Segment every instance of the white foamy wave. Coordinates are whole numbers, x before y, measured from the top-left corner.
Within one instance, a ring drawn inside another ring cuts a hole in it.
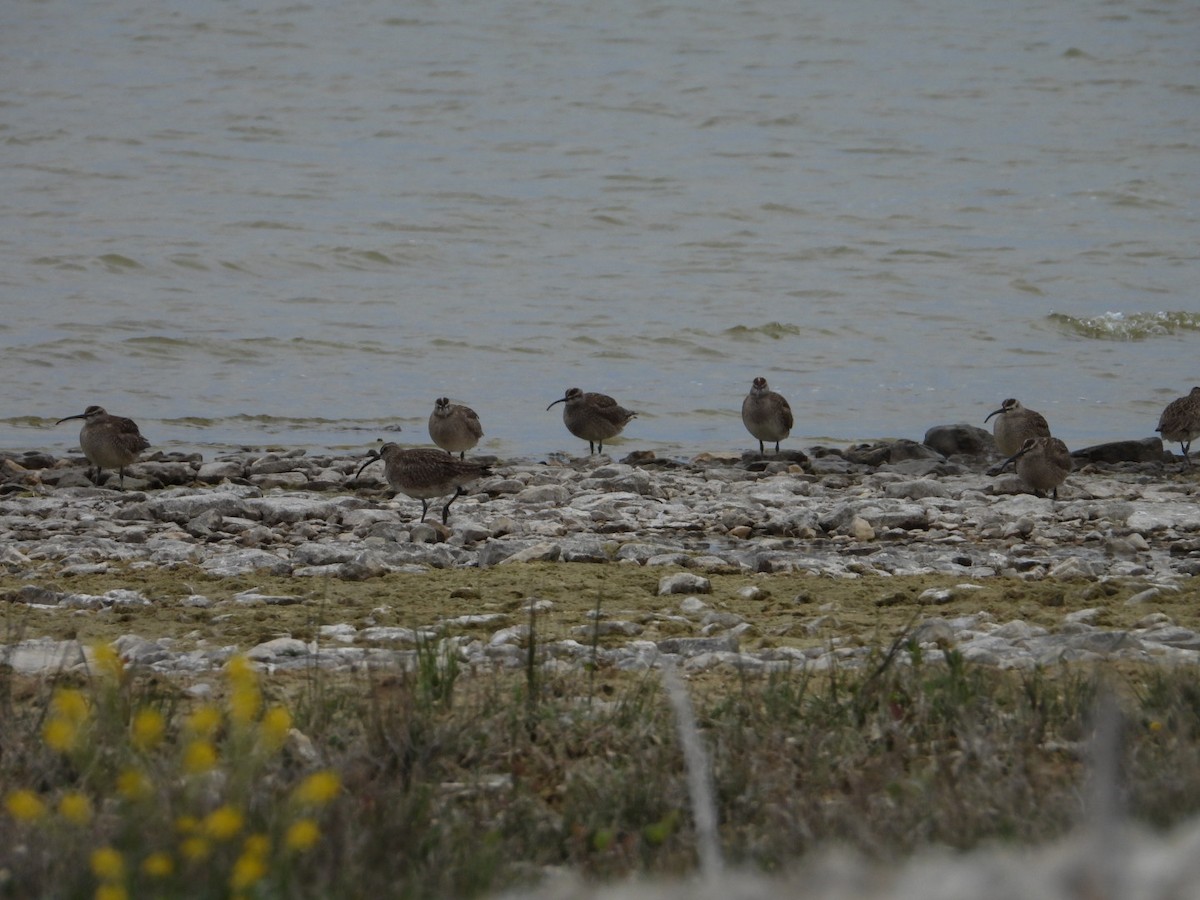
[[[1177,311],[1164,311],[1130,314],[1110,311],[1097,316],[1079,317],[1056,313],[1049,316],[1050,320],[1063,329],[1085,337],[1109,340],[1140,340],[1192,331],[1200,331],[1200,313]]]

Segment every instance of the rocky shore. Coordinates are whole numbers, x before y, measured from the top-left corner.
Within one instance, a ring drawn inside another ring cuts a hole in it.
[[[130,664],[164,672],[203,673],[242,650],[269,669],[414,663],[420,642],[432,640],[470,666],[521,666],[532,614],[557,626],[538,634],[542,665],[554,669],[596,661],[620,669],[642,669],[673,660],[688,672],[732,667],[747,671],[855,664],[905,625],[931,659],[951,649],[980,664],[1017,668],[1102,658],[1183,663],[1200,662],[1200,625],[1190,576],[1200,572],[1200,481],[1154,439],[1081,450],[1057,501],[1031,496],[1015,475],[987,476],[996,458],[990,435],[969,425],[930,429],[923,443],[900,441],[761,456],[702,455],[684,463],[636,453],[622,459],[502,460],[453,505],[447,528],[432,514],[419,523],[420,503],[388,490],[378,466],[354,477],[365,456],[311,456],[301,452],[239,452],[214,458],[159,452],[128,468],[123,492],[87,481],[83,460],[28,453],[0,456],[0,561],[10,622],[20,618],[21,633],[0,648],[0,661],[29,674],[82,662],[87,642],[46,626],[50,616],[118,620],[125,629],[114,642]],[[426,608],[346,610],[325,610],[318,628],[288,630],[284,609],[311,604],[333,584],[366,589],[395,575],[425,577],[462,575]],[[146,610],[166,604],[203,624],[245,609],[270,609],[280,624],[268,641],[224,641],[211,634],[153,636],[138,628]],[[595,596],[569,603],[542,597],[534,580],[585,563],[590,584],[617,584],[637,572],[637,589],[615,588],[597,617]],[[541,564],[504,604],[488,594],[488,574]],[[1001,601],[1013,584],[1041,587],[1035,616]],[[149,571],[173,582],[175,590],[141,588]],[[866,596],[844,587],[871,584]],[[812,589],[792,590],[804,578]]]

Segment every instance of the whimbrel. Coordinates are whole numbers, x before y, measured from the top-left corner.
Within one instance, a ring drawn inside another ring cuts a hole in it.
[[[108,414],[104,408],[97,405],[87,406],[84,413],[59,419],[56,424],[75,419],[86,420],[79,433],[79,442],[84,455],[95,468],[94,482],[99,484],[103,468],[118,468],[120,484],[123,490],[124,468],[137,460],[141,452],[150,447],[149,442],[142,436],[136,423],[128,418]]]
[[[1016,454],[1028,438],[1050,437],[1051,433],[1047,421],[1040,413],[1022,406],[1018,400],[1011,398],[1004,400],[1000,408],[990,413],[985,419],[985,423],[994,416],[999,416],[994,424],[993,433],[999,452],[1007,457]]]
[[[1161,415],[1156,431],[1160,432],[1163,440],[1180,443],[1186,465],[1191,466],[1189,454],[1190,442],[1200,435],[1200,386],[1194,386],[1187,395],[1176,399],[1166,406]]]
[[[451,455],[455,452],[460,452],[460,459],[465,459],[465,451],[474,447],[482,436],[483,432],[479,418],[474,410],[464,405],[452,404],[448,398],[443,397],[436,400],[434,409],[429,418],[428,428],[432,441]]]
[[[603,442],[621,433],[628,421],[636,416],[636,412],[620,407],[612,396],[594,392],[584,392],[576,387],[568,389],[564,397],[552,402],[546,410],[559,403],[565,403],[563,421],[570,433],[589,442],[589,453],[603,452]]]
[[[464,492],[462,486],[492,473],[489,466],[479,463],[454,459],[452,455],[430,448],[404,449],[391,441],[369,452],[369,458],[356,472],[355,478],[371,463],[382,460],[385,465],[385,477],[393,489],[422,502],[421,522],[425,520],[430,499],[453,493],[443,509],[442,522],[447,523],[450,504]]]
[[[794,422],[793,415],[787,400],[781,395],[769,389],[766,379],[762,377],[756,377],[753,381],[752,386],[742,405],[742,421],[753,437],[759,440],[761,454],[765,453],[764,441],[775,443],[775,452],[779,453],[779,442],[787,437]]]
[[[1069,450],[1061,440],[1048,436],[1026,438],[1020,449],[999,465],[989,470],[988,475],[997,475],[1014,462],[1017,475],[1038,497],[1043,496],[1045,491],[1051,491],[1053,498],[1057,500],[1057,487],[1064,482],[1073,467]]]

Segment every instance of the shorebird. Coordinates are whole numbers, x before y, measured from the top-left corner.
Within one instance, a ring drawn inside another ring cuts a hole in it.
[[[429,418],[428,431],[433,442],[451,455],[455,452],[460,452],[460,459],[465,459],[465,451],[474,447],[482,436],[483,432],[478,416],[474,410],[464,405],[452,404],[448,398],[443,397],[436,400],[434,409]]]
[[[99,485],[103,468],[118,468],[121,486],[123,490],[124,468],[137,460],[141,452],[150,447],[149,442],[142,436],[136,423],[128,418],[108,414],[104,408],[97,405],[87,406],[84,413],[59,419],[56,424],[75,419],[86,420],[79,433],[79,442],[84,455],[96,469],[93,481]]]
[[[1019,450],[999,465],[989,470],[988,475],[998,475],[1011,464],[1015,464],[1016,473],[1035,495],[1041,497],[1047,491],[1051,491],[1053,498],[1057,500],[1057,487],[1064,482],[1073,467],[1069,450],[1061,440],[1048,436],[1040,436],[1026,439]]]
[[[391,441],[369,452],[369,458],[356,472],[355,478],[369,465],[381,459],[385,464],[385,477],[393,489],[422,502],[421,522],[425,520],[430,499],[453,494],[443,509],[442,522],[447,523],[450,504],[464,492],[462,486],[492,473],[489,466],[479,463],[453,459],[452,455],[429,448],[404,449]]]
[[[1196,386],[1186,395],[1174,400],[1165,407],[1155,430],[1160,433],[1164,440],[1180,443],[1186,465],[1191,466],[1189,454],[1190,442],[1200,435],[1200,386]]]
[[[1019,451],[1028,438],[1050,437],[1051,433],[1047,421],[1040,413],[1022,406],[1018,400],[1010,398],[1004,400],[1000,408],[990,413],[985,419],[985,423],[994,416],[999,416],[993,426],[993,433],[999,452],[1005,456],[1011,456]]]
[[[636,412],[620,407],[612,396],[594,392],[583,392],[576,386],[566,391],[564,397],[552,402],[546,410],[559,403],[565,403],[563,414],[564,423],[570,433],[589,442],[589,453],[603,452],[603,441],[619,435],[628,421],[636,416]]]
[[[762,377],[756,377],[753,381],[752,386],[742,405],[742,422],[754,438],[758,439],[760,446],[760,455],[765,453],[764,441],[775,442],[775,452],[779,453],[779,442],[787,437],[794,422],[793,415],[787,400],[781,395],[769,389],[766,379]]]

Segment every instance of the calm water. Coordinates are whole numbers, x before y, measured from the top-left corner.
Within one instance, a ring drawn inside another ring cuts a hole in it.
[[[235,445],[358,448],[399,424],[405,441],[428,444],[425,421],[436,397],[447,394],[478,409],[487,433],[481,452],[530,456],[584,449],[544,407],[571,386],[604,391],[641,412],[613,453],[648,447],[672,455],[750,447],[738,415],[742,396],[759,373],[790,399],[798,420],[791,445],[921,434],[933,423],[982,420],[1009,395],[1043,412],[1069,445],[1150,435],[1163,405],[1199,382],[1200,5],[1190,2],[963,0],[821,3],[787,0],[358,2],[337,4],[124,0],[11,0],[0,13],[0,297],[0,447],[74,449],[78,423],[51,425],[93,402],[137,419],[155,446],[206,452]]]

